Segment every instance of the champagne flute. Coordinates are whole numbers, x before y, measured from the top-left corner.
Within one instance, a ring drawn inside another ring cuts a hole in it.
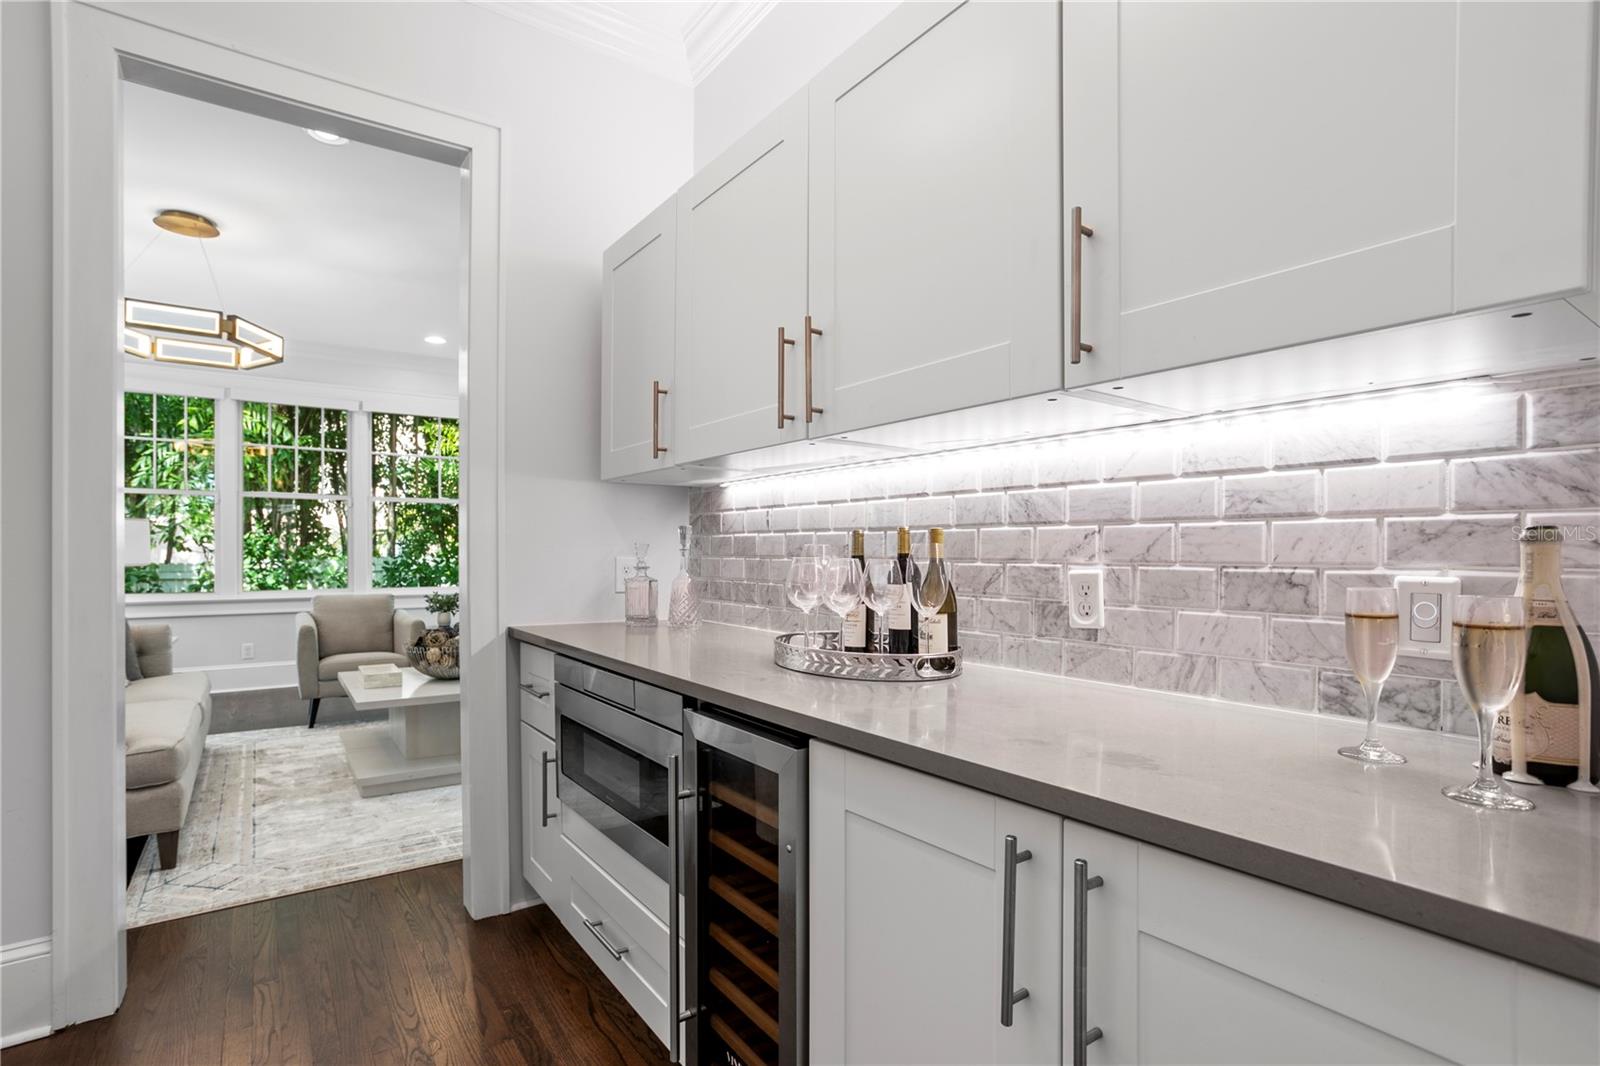
[[[895,560],[888,558],[873,558],[867,560],[863,588],[863,600],[874,613],[876,623],[875,648],[880,653],[884,652],[886,643],[885,613],[893,603],[894,592],[889,578],[895,566]]]
[[[1353,588],[1347,590],[1344,617],[1346,654],[1367,701],[1367,720],[1365,737],[1360,745],[1338,748],[1340,755],[1365,763],[1379,765],[1405,764],[1404,757],[1387,749],[1377,737],[1377,707],[1383,685],[1394,667],[1397,654],[1398,612],[1395,588]]]
[[[816,557],[803,555],[791,560],[785,582],[785,589],[789,602],[803,613],[804,621],[804,647],[811,648],[812,642],[810,612],[821,602],[823,591],[823,561]]]
[[[1491,747],[1496,716],[1509,704],[1521,685],[1528,650],[1523,601],[1520,597],[1457,596],[1452,627],[1452,657],[1457,679],[1468,703],[1472,706],[1478,724],[1480,752],[1477,780],[1467,785],[1443,788],[1444,796],[1464,804],[1502,810],[1532,810],[1535,804],[1504,789],[1493,773]]]
[[[850,556],[831,557],[826,565],[825,592],[824,597],[828,608],[840,617],[840,649],[845,647],[845,616],[855,609],[862,601],[864,578],[863,571],[859,560]]]

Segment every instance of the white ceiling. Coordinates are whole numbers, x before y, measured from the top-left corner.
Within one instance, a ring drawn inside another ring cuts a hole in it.
[[[218,302],[197,240],[166,234],[150,222],[159,210],[179,207],[216,220],[223,234],[204,243],[228,312],[239,314],[285,336],[289,361],[298,345],[454,358],[458,354],[460,179],[458,168],[351,141],[343,146],[320,145],[300,128],[134,84],[124,82],[124,258],[128,296],[212,307]],[[443,335],[453,343],[435,347],[422,342],[427,334]]]
[[[492,11],[580,43],[683,84],[697,84],[777,5],[774,0],[551,0],[469,0]]]

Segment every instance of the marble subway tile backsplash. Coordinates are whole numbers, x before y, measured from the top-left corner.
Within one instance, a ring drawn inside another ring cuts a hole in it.
[[[1516,584],[1518,528],[1532,520],[1566,525],[1565,586],[1582,623],[1600,636],[1600,383],[1591,375],[1546,378],[1520,387],[1470,386],[1391,393],[1290,410],[1179,422],[832,471],[756,480],[693,492],[694,566],[710,620],[774,629],[800,627],[781,590],[786,558],[813,541],[845,545],[849,528],[867,527],[869,554],[891,551],[893,526],[910,524],[919,558],[926,556],[926,527],[943,526],[961,603],[961,638],[969,661],[1301,711],[1358,716],[1364,704],[1344,656],[1342,613],[1345,588],[1391,583],[1395,574],[1452,572],[1469,593],[1508,593]],[[1379,706],[1382,720],[1424,729],[1472,733],[1448,661],[1401,658]],[[1068,566],[1104,566],[1107,615],[1103,630],[1073,629],[1063,600]]]

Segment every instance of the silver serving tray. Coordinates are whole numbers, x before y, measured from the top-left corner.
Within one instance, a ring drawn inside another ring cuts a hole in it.
[[[782,668],[826,677],[870,681],[910,682],[949,679],[959,676],[962,671],[962,653],[959,649],[939,654],[899,654],[845,651],[840,648],[840,631],[821,631],[812,634],[812,646],[805,645],[805,633],[791,632],[778,635],[774,640],[774,662]]]

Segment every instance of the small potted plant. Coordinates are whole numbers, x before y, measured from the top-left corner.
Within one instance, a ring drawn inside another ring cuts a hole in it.
[[[451,591],[438,591],[427,595],[425,599],[425,606],[427,610],[434,613],[436,625],[440,628],[451,628],[453,617],[459,606],[459,593]]]

